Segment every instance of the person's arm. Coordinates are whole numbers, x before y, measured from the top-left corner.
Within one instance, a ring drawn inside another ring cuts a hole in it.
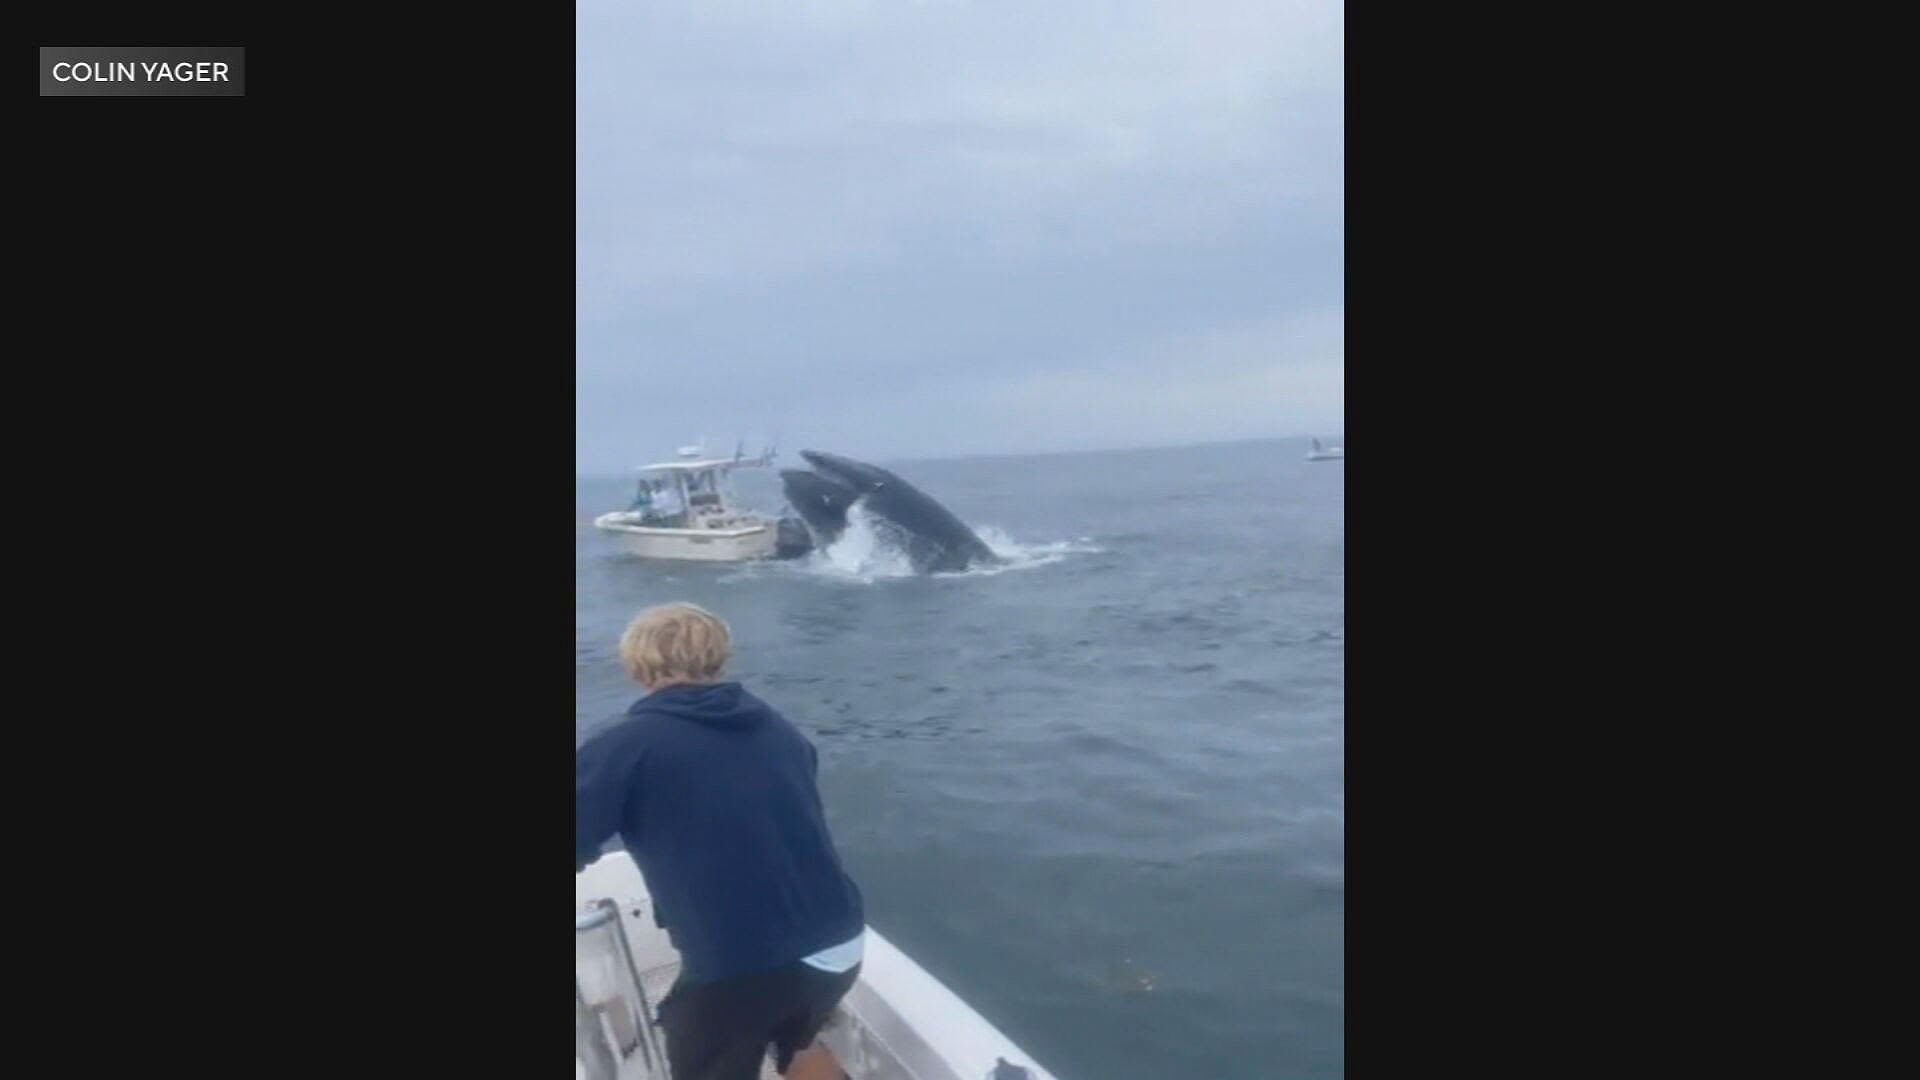
[[[628,807],[633,796],[641,753],[641,740],[630,730],[622,728],[610,731],[590,741],[576,752],[576,873],[598,859],[606,842],[619,832],[626,820]]]

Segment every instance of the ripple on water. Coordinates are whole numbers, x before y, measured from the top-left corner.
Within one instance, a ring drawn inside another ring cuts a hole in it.
[[[577,563],[576,738],[634,697],[612,648],[625,621],[642,605],[685,598],[720,611],[735,631],[736,672],[821,747],[823,792],[837,841],[877,926],[1061,1075],[1126,1080],[1253,1075],[1335,1077],[1343,1075],[1344,759],[1344,546],[1339,474],[1305,465],[1303,442],[1157,452],[922,463],[902,471],[968,521],[991,521],[1024,543],[1079,536],[1009,572],[920,579],[795,563],[694,571],[607,557],[599,535],[583,530]],[[1101,977],[1150,971],[1151,991],[1112,992]],[[624,482],[579,495],[583,508],[627,498]],[[1188,496],[1175,516],[1157,496],[1175,490]]]

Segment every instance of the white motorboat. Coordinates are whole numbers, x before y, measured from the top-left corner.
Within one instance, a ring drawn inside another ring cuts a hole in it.
[[[635,500],[627,510],[604,514],[595,519],[595,527],[618,536],[626,552],[644,558],[710,562],[740,562],[783,555],[781,520],[736,506],[727,478],[733,470],[745,467],[766,467],[772,464],[771,450],[756,458],[710,458],[698,447],[682,448],[679,459],[640,467]],[[787,527],[789,546],[805,532],[796,520]]]
[[[656,926],[644,881],[630,855],[617,851],[607,853],[576,876],[576,1080],[670,1080],[655,1010],[678,974],[680,960],[665,931]],[[965,1002],[870,927],[866,929],[861,974],[819,1036],[850,1080],[1056,1080]],[[770,1061],[762,1068],[762,1077],[776,1077]]]
[[[1339,446],[1323,448],[1318,439],[1312,439],[1312,448],[1307,457],[1307,461],[1344,460],[1344,447]]]

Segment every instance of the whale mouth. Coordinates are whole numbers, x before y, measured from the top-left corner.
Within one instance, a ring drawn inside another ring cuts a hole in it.
[[[1077,544],[1021,545],[995,530],[991,541],[908,481],[883,468],[827,452],[799,450],[809,469],[782,469],[779,473],[788,502],[812,542],[808,566],[835,576],[867,581],[892,577],[994,573],[1050,563],[1085,548]]]
[[[803,449],[800,454],[819,474],[863,492],[875,490],[882,486],[888,478],[886,473],[876,467],[836,455]]]
[[[802,470],[782,470],[781,475],[783,489],[789,499],[797,508],[803,505],[818,505],[843,510],[854,502],[861,493],[848,485],[828,476]]]

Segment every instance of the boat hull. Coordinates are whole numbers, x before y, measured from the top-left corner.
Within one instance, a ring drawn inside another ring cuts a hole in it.
[[[634,524],[623,514],[608,514],[596,520],[596,527],[618,539],[623,550],[634,556],[651,559],[700,562],[743,562],[773,557],[778,545],[776,522],[765,521],[733,527],[684,529],[651,527]]]

